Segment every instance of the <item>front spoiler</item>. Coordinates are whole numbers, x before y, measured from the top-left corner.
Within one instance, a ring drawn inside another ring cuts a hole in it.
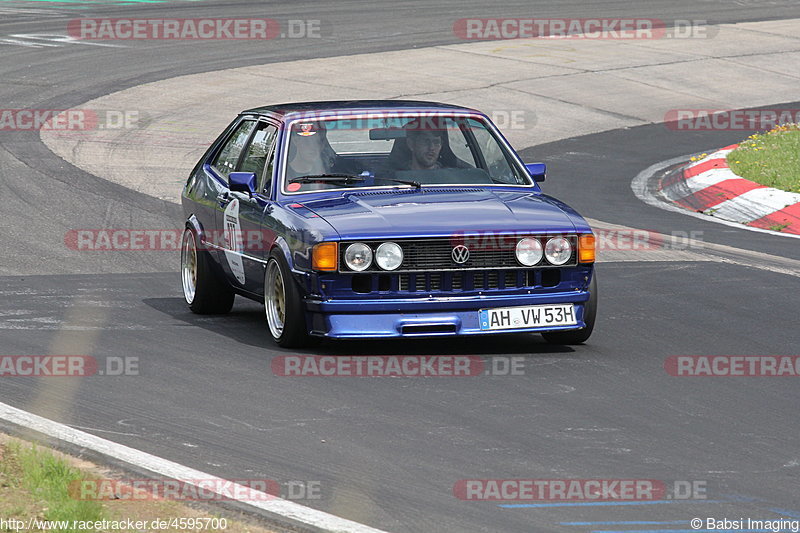
[[[333,338],[423,337],[534,332],[581,329],[586,326],[583,319],[585,303],[589,298],[589,291],[572,291],[542,294],[457,297],[440,297],[392,299],[325,300],[306,300],[307,317],[311,335]],[[478,310],[501,307],[553,304],[570,303],[575,304],[577,324],[573,326],[542,327],[498,330],[481,330]]]

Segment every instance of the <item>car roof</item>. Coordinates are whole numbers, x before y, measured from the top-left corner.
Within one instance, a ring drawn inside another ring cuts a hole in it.
[[[380,111],[391,111],[407,110],[457,112],[483,114],[476,110],[460,106],[426,101],[404,100],[344,100],[342,101],[319,101],[288,103],[258,107],[244,111],[240,114],[270,114],[290,118],[292,114],[299,114],[329,111],[341,112]]]

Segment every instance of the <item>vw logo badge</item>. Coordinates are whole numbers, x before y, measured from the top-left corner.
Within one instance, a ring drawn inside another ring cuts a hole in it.
[[[462,245],[458,245],[453,248],[451,255],[454,262],[458,264],[463,264],[467,262],[470,256],[470,251],[466,246]]]

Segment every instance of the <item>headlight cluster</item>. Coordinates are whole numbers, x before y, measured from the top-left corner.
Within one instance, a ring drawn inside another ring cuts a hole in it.
[[[379,245],[374,252],[367,244],[361,243],[354,243],[349,245],[346,249],[344,255],[344,261],[349,269],[358,272],[364,271],[370,267],[374,261],[382,270],[389,271],[396,270],[401,264],[403,260],[403,252],[401,247],[397,244],[393,242],[386,242]]]
[[[563,265],[569,260],[572,254],[572,246],[568,240],[562,237],[548,239],[545,248],[545,256],[549,262],[555,265]]]
[[[555,237],[548,239],[543,248],[542,241],[537,238],[531,237],[527,237],[522,239],[517,243],[515,251],[517,260],[524,266],[533,266],[539,264],[543,257],[552,265],[558,266],[566,264],[572,256],[573,250],[573,246],[569,240],[563,237]]]

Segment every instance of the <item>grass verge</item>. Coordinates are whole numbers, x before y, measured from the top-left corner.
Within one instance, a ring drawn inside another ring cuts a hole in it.
[[[120,478],[120,473],[107,470],[93,464],[5,435],[0,435],[0,533],[24,531],[46,531],[49,523],[49,531],[72,532],[89,531],[79,523],[120,522],[130,520],[151,523],[155,520],[190,519],[209,524],[209,519],[220,519],[220,515],[210,513],[200,506],[183,502],[160,500],[136,500],[122,499],[97,501],[76,499],[69,486],[85,480]],[[226,518],[226,533],[277,533],[278,530],[263,527],[243,517],[239,519]],[[160,528],[154,529],[109,528],[105,529],[92,528],[91,531],[137,532],[150,531],[185,533],[187,528]],[[25,527],[12,527],[10,520],[21,520]],[[53,526],[53,522],[62,522],[67,527]]]
[[[0,461],[0,473],[3,477],[3,485],[13,489],[19,498],[22,491],[31,497],[22,499],[15,504],[18,506],[24,503],[29,509],[31,504],[39,503],[37,518],[49,521],[66,521],[71,524],[75,521],[98,521],[109,517],[99,502],[71,498],[68,491],[69,484],[82,480],[85,476],[77,469],[43,449],[35,446],[25,447],[18,441],[12,441],[2,449],[2,461]],[[61,530],[68,532],[78,532],[76,528],[71,527]]]
[[[741,142],[738,149],[728,154],[727,159],[728,165],[737,175],[760,184],[790,192],[800,193],[800,124],[784,124],[764,133],[752,135],[745,140]]]

